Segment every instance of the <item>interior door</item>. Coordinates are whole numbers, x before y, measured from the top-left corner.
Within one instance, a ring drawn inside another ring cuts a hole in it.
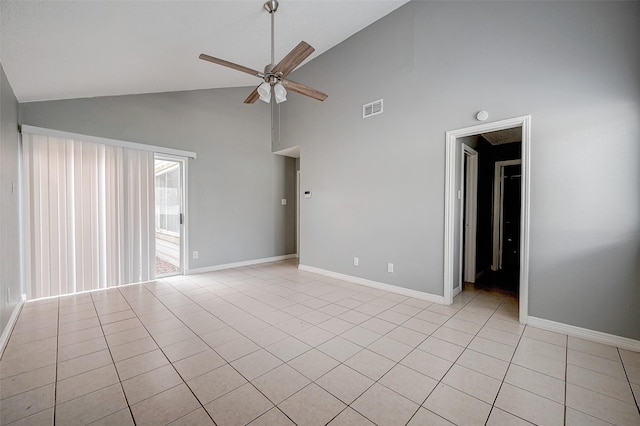
[[[521,204],[521,165],[504,166],[503,201],[503,218],[502,251],[502,265],[503,269],[509,269],[518,270],[520,266],[520,224],[521,220],[520,216]]]
[[[513,199],[517,198],[519,203],[521,199],[520,195],[521,191],[521,187],[513,187],[521,184],[520,173],[521,175],[521,160],[512,160],[498,161],[495,163],[494,186],[493,229],[493,262],[491,268],[494,272],[503,269],[505,233],[505,213],[504,209],[505,203],[505,183],[510,184],[509,197]],[[516,206],[510,202],[510,215],[515,215],[517,212],[518,218],[511,217],[509,225],[514,226],[520,227],[520,204]],[[519,256],[519,242],[520,238],[518,232],[517,240],[518,244],[517,249]],[[507,176],[515,177],[514,179],[504,178]],[[509,232],[513,237],[513,228]]]
[[[465,165],[464,163],[465,182],[464,205],[463,210],[464,214],[463,221],[464,225],[463,230],[464,251],[463,262],[463,282],[475,283],[476,269],[477,219],[477,202],[478,180],[478,152],[465,145],[464,151]]]

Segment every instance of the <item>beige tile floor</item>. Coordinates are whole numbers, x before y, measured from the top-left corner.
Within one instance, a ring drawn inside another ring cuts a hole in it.
[[[151,283],[26,303],[0,362],[0,424],[117,425],[199,425],[214,424],[291,425],[514,425],[535,424],[556,425],[640,425],[640,354],[517,324],[517,300],[496,292],[465,290],[451,306],[438,305],[297,270],[295,263],[289,261],[203,274],[168,278]]]

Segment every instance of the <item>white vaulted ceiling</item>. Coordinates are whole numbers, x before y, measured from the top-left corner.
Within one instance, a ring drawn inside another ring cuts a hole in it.
[[[19,101],[28,101],[258,85],[259,81],[254,77],[199,60],[197,55],[205,53],[260,70],[270,61],[270,16],[263,8],[264,0],[214,1],[14,1],[1,0],[0,5],[0,60]],[[366,0],[344,1],[312,0],[281,0],[276,17],[276,63],[302,39],[317,49],[309,61],[404,4],[408,0]]]

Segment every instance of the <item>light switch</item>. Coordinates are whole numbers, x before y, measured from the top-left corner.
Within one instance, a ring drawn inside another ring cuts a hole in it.
[[[311,198],[311,191],[305,191],[304,194],[304,198]]]
[[[281,204],[284,205],[282,206],[287,205],[287,199],[281,199]]]

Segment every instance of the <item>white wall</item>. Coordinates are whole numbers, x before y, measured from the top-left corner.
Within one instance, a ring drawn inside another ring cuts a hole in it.
[[[475,113],[487,109],[491,121],[532,114],[531,169],[531,235],[529,315],[632,338],[640,339],[640,25],[640,2],[434,2],[413,1],[390,14],[295,72],[292,78],[330,94],[324,103],[292,95],[282,107],[280,149],[296,145],[301,147],[302,190],[312,190],[313,199],[302,199],[301,264],[436,294],[443,295],[443,259],[445,131],[476,125]],[[362,120],[362,104],[384,97],[384,114]],[[396,273],[386,273],[386,262],[394,262]],[[360,267],[352,267],[353,256],[360,257]]]
[[[197,152],[197,159],[188,161],[189,201],[189,239],[190,251],[199,250],[199,259],[188,259],[191,269],[264,258],[295,253],[295,203],[290,202],[285,206],[280,205],[282,197],[292,199],[295,194],[295,159],[272,155],[270,140],[269,106],[262,103],[247,106],[242,102],[251,88],[237,88],[138,95],[120,96],[26,103],[21,104],[21,123],[30,125],[83,134],[186,150]]]
[[[13,311],[21,299],[20,249],[19,220],[19,194],[18,190],[19,180],[18,172],[19,168],[18,104],[18,103],[0,63],[0,335],[5,328]]]

